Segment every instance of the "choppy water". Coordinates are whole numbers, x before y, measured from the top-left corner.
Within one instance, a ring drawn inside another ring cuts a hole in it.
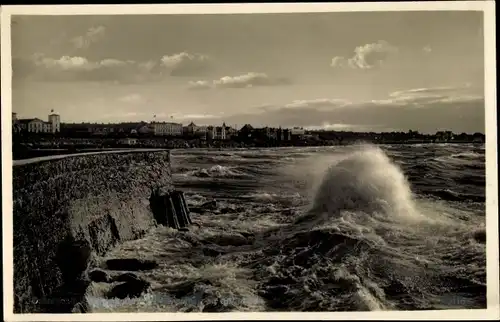
[[[180,150],[173,153],[174,180],[177,187],[185,191],[188,202],[193,207],[215,198],[220,206],[217,212],[190,215],[196,224],[186,233],[163,227],[157,228],[142,240],[127,242],[111,252],[107,257],[137,257],[156,259],[160,268],[142,273],[142,277],[152,282],[152,292],[136,299],[118,300],[103,299],[101,295],[106,286],[94,284],[93,293],[88,296],[94,312],[215,311],[319,311],[484,308],[486,304],[485,201],[485,161],[484,146],[464,145],[413,145],[407,146],[300,148],[214,151],[204,150]]]

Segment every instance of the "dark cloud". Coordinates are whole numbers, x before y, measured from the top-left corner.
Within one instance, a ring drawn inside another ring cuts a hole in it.
[[[484,132],[485,124],[484,98],[477,96],[443,96],[439,98],[433,97],[426,100],[422,97],[396,101],[390,99],[385,100],[346,104],[339,100],[328,100],[324,99],[304,101],[298,101],[280,106],[266,106],[257,110],[260,112],[235,115],[225,118],[224,121],[233,124],[251,123],[257,126],[294,126],[335,128],[339,130],[369,130],[380,131],[396,129],[405,131],[411,129],[432,133],[436,131],[446,129],[459,132]],[[209,120],[205,119],[206,122],[221,122],[217,119]]]

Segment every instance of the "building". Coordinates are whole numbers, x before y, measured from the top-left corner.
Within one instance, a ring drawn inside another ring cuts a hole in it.
[[[278,138],[278,133],[277,129],[273,128],[266,127],[265,129],[264,127],[265,134],[267,139],[270,140],[277,140]]]
[[[224,122],[222,126],[211,127],[212,131],[212,135],[211,136],[213,140],[226,140],[226,126]]]
[[[164,122],[154,122],[150,124],[153,126],[153,131],[155,135],[174,136],[182,136],[183,132],[183,128],[182,124],[178,123]]]
[[[196,130],[194,134],[197,137],[203,140],[205,140],[207,139],[208,127],[206,126],[197,126]]]
[[[88,127],[88,132],[92,134],[93,135],[107,135],[111,133],[114,133],[115,129],[113,125],[107,124],[99,124],[95,123],[97,124],[89,124]]]
[[[121,144],[128,145],[133,145],[137,144],[137,139],[133,138],[124,138],[117,141]]]
[[[303,128],[295,127],[290,130],[292,136],[303,136],[305,134],[305,130]]]
[[[155,128],[154,128],[153,124],[141,124],[136,128],[131,130],[131,134],[133,130],[134,131],[135,131],[134,133],[146,134],[150,134],[155,132]]]
[[[239,130],[238,135],[238,136],[240,139],[244,139],[251,138],[254,131],[254,129],[250,124],[246,124]]]
[[[208,140],[212,140],[214,135],[215,130],[214,127],[215,126],[208,126],[207,128],[206,135],[206,139]]]
[[[59,133],[60,131],[60,115],[56,114],[53,113],[48,116],[48,123],[52,124],[51,125],[51,129],[52,133]]]
[[[230,126],[226,126],[225,129],[226,135],[226,139],[230,139],[236,136],[237,136],[238,132],[236,129]]]
[[[37,118],[32,118],[34,119],[19,119],[18,123],[19,123],[20,128],[22,131],[26,131],[32,133],[52,133],[51,124],[42,120]]]
[[[187,136],[195,136],[193,135],[197,132],[197,128],[198,128],[192,121],[191,123],[184,127],[183,128],[183,134]]]
[[[13,125],[16,124],[16,128],[22,131],[26,131],[32,133],[56,133],[60,132],[60,116],[56,114],[52,114],[48,116],[48,123],[38,118],[22,119],[18,119],[17,113],[12,113],[12,119]]]
[[[114,124],[113,127],[115,128],[115,132],[119,133],[128,134],[132,134],[143,133],[149,127],[148,133],[152,133],[152,126],[147,123],[143,121],[141,122],[123,122],[118,124]]]

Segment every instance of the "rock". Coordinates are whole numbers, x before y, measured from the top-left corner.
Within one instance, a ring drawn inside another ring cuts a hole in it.
[[[226,234],[222,235],[217,235],[206,238],[205,241],[211,243],[222,246],[239,246],[251,244],[251,241],[250,241],[246,238],[240,234]]]
[[[91,258],[92,249],[89,242],[85,240],[74,240],[72,236],[68,236],[59,246],[57,251],[56,260],[61,270],[65,283],[70,284],[76,280],[78,280],[87,269]]]
[[[213,201],[206,202],[200,206],[201,209],[208,210],[213,210],[217,209],[217,204],[216,200],[211,200]]]
[[[128,273],[121,274],[114,277],[112,279],[113,282],[127,282],[131,281],[140,280],[140,279],[137,275],[133,273],[127,272]]]
[[[221,214],[231,214],[237,212],[236,209],[229,207],[223,207],[225,208],[221,208],[220,211]]]
[[[89,303],[85,300],[82,301],[77,303],[73,308],[71,313],[90,313],[91,311]]]
[[[185,232],[189,232],[189,228],[185,227],[181,227],[183,228],[179,228],[178,231]]]
[[[240,234],[246,238],[255,238],[255,234],[250,232],[240,232]]]
[[[106,283],[109,282],[110,279],[108,274],[107,273],[103,271],[98,269],[95,269],[90,272],[89,272],[88,276],[92,282],[102,282]]]
[[[122,283],[114,287],[107,295],[108,298],[117,298],[121,299],[137,297],[141,296],[143,293],[147,292],[151,285],[149,282],[141,279],[132,279],[132,280]]]
[[[165,290],[167,291],[174,296],[178,298],[181,298],[190,294],[194,292],[195,285],[199,284],[212,285],[212,284],[209,280],[205,279],[195,279],[197,280],[192,280],[179,283],[173,285],[169,285]]]
[[[206,256],[215,257],[226,254],[227,252],[219,247],[213,246],[205,246],[203,249],[203,254]]]
[[[208,303],[203,307],[202,312],[230,312],[236,308],[232,305],[227,306],[223,304],[221,300],[219,299],[218,299],[214,301],[209,303]]]
[[[480,230],[482,231],[476,231],[474,234],[474,239],[479,243],[486,243],[486,234],[485,230]]]
[[[158,267],[158,263],[152,260],[146,260],[131,258],[127,259],[111,259],[106,261],[107,268],[111,270],[132,271],[150,270]]]

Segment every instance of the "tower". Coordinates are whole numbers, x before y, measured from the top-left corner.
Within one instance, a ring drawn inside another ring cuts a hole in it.
[[[58,114],[54,114],[54,113],[48,116],[49,123],[51,124],[51,129],[52,133],[55,133],[60,132],[60,117]]]

